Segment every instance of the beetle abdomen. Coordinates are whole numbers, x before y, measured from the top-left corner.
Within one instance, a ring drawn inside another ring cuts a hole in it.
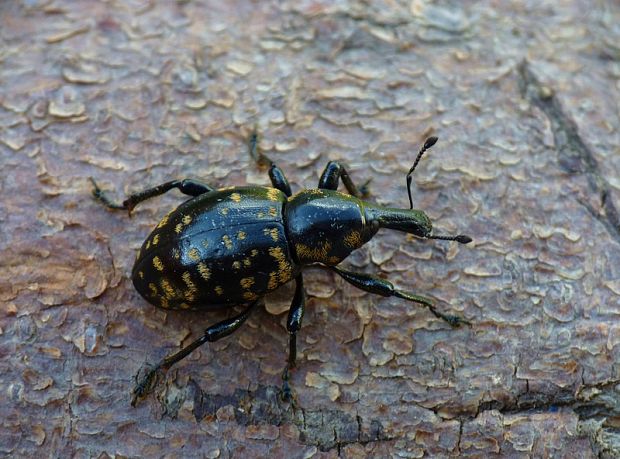
[[[207,193],[186,202],[162,220],[147,239],[140,252],[133,270],[133,282],[139,293],[152,304],[166,308],[183,308],[212,309],[227,305],[248,303],[287,282],[297,275],[299,271],[290,254],[282,217],[282,207],[286,197],[277,189],[257,187],[245,187]]]

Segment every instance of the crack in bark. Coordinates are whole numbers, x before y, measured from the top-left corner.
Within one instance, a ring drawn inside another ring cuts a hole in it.
[[[494,400],[480,403],[476,414],[467,419],[475,419],[482,411],[496,410],[502,414],[512,414],[535,411],[553,411],[563,407],[571,408],[582,420],[598,417],[620,417],[620,400],[616,386],[620,383],[620,379],[593,385],[582,386],[576,391],[569,389],[560,390],[554,393],[538,393],[528,391],[517,395],[512,403],[506,403]]]
[[[315,446],[322,451],[336,450],[340,455],[343,447],[349,444],[365,445],[376,442],[394,441],[398,438],[386,434],[379,419],[371,419],[368,427],[364,428],[364,419],[357,414],[349,414],[342,410],[322,407],[311,409],[296,407],[280,401],[280,387],[270,386],[260,386],[255,390],[238,389],[230,395],[210,394],[202,390],[194,380],[190,379],[186,388],[166,388],[172,392],[159,398],[165,416],[175,417],[182,405],[181,401],[189,398],[194,400],[193,413],[197,422],[214,417],[219,409],[226,406],[232,406],[235,420],[239,425],[269,425],[280,426],[287,423],[295,424],[300,432],[299,442]],[[598,445],[599,450],[608,451],[616,447],[616,441],[620,436],[614,429],[614,422],[608,423],[607,418],[620,418],[620,399],[617,388],[620,380],[610,380],[597,384],[581,385],[576,389],[565,389],[550,393],[524,392],[516,395],[512,401],[507,403],[495,400],[480,403],[472,416],[462,415],[455,418],[459,422],[458,439],[455,451],[460,455],[465,424],[477,418],[484,411],[495,410],[504,416],[526,412],[554,412],[561,408],[569,408],[578,416],[580,425],[584,426],[583,435],[588,435],[590,439]],[[440,407],[425,407],[430,411],[438,413]],[[600,429],[593,429],[592,421],[600,422]]]
[[[300,432],[300,443],[317,446],[321,451],[328,451],[335,448],[339,451],[348,444],[359,444],[363,445],[374,442],[389,441],[395,439],[385,435],[383,426],[379,420],[371,419],[369,428],[364,430],[362,417],[355,415],[351,415],[341,410],[320,408],[310,409],[294,407],[280,400],[280,388],[273,386],[260,386],[254,391],[238,389],[230,395],[209,394],[202,390],[194,380],[190,379],[184,395],[194,400],[193,415],[199,423],[202,419],[215,417],[218,409],[229,405],[233,407],[236,422],[240,425],[272,425],[279,426],[288,422],[296,425]],[[182,404],[174,403],[174,406],[164,406],[163,409],[167,416],[175,417]],[[166,397],[159,400],[165,403],[168,401]]]
[[[520,86],[523,97],[542,110],[550,122],[555,141],[559,165],[570,174],[586,174],[591,191],[600,197],[600,209],[596,209],[582,199],[577,200],[580,204],[585,206],[589,213],[603,224],[609,233],[616,241],[620,242],[620,214],[614,203],[609,197],[610,185],[601,175],[597,161],[591,149],[580,136],[577,125],[564,111],[558,99],[550,88],[542,84],[531,70],[528,62],[524,60],[518,67],[520,78]]]

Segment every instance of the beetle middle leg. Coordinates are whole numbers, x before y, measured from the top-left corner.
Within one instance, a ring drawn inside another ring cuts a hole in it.
[[[93,185],[92,193],[95,198],[104,204],[108,208],[113,209],[128,210],[130,213],[136,205],[146,200],[163,194],[175,188],[176,188],[184,194],[195,197],[214,190],[210,186],[198,181],[190,179],[176,180],[170,181],[148,189],[132,194],[125,199],[122,204],[118,204],[109,199],[106,194],[102,191],[91,176],[90,180]]]
[[[341,180],[350,194],[356,197],[361,198],[368,196],[368,186],[369,180],[358,189],[351,179],[345,168],[340,162],[334,161],[330,161],[325,168],[319,180],[318,188],[321,189],[337,190],[340,179]]]
[[[305,292],[303,284],[303,278],[300,273],[296,278],[296,288],[287,319],[287,330],[289,334],[289,354],[287,364],[282,376],[283,383],[282,388],[282,398],[288,401],[293,398],[291,389],[289,383],[289,371],[293,369],[296,365],[297,347],[297,333],[301,327],[301,323],[303,318],[305,307]]]
[[[241,313],[231,318],[222,321],[206,329],[202,336],[176,353],[165,358],[152,368],[138,380],[133,391],[132,406],[135,406],[138,400],[142,399],[152,391],[159,381],[160,377],[176,363],[182,360],[194,350],[207,342],[213,342],[231,334],[239,328],[246,320],[254,308],[261,300],[259,299],[252,303]]]
[[[393,296],[417,303],[426,307],[437,317],[445,321],[450,325],[454,327],[458,327],[462,324],[470,325],[470,322],[458,316],[445,314],[437,310],[430,299],[404,291],[395,288],[391,282],[372,275],[357,273],[330,266],[329,268],[337,273],[348,282],[357,287],[368,292],[381,295],[386,297]]]

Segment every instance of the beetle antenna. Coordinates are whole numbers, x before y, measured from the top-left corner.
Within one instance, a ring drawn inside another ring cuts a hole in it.
[[[410,205],[410,209],[413,209],[413,203],[411,193],[411,185],[412,179],[411,175],[417,166],[420,160],[424,153],[432,147],[437,141],[439,137],[432,136],[427,138],[419,152],[415,160],[406,177],[408,194]]]
[[[428,239],[435,239],[442,240],[455,241],[464,244],[466,244],[472,241],[472,238],[466,235],[449,236],[439,235],[432,235],[425,237]]]

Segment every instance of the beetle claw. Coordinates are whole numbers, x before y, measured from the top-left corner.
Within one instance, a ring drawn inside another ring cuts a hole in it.
[[[143,370],[142,370],[135,376],[136,384],[133,390],[133,394],[131,403],[131,407],[135,407],[139,401],[143,399],[149,394],[150,394],[163,378],[165,376],[165,372],[159,365],[147,371],[144,375]]]
[[[458,316],[450,315],[442,315],[442,317],[441,318],[445,320],[451,327],[456,328],[457,328],[464,324],[465,325],[471,326],[471,322],[468,321]]]
[[[117,204],[108,198],[104,191],[103,191],[92,177],[89,177],[89,181],[90,181],[93,187],[91,193],[94,199],[98,201],[110,209],[117,210],[127,209],[125,203],[122,205]]]
[[[133,209],[134,209],[136,204],[134,203],[129,199],[125,200],[124,200],[122,205],[128,212],[129,217],[131,217]]]
[[[293,409],[297,409],[297,402],[295,394],[289,383],[289,367],[287,366],[282,375],[282,381],[283,379],[280,395],[281,400],[286,403],[290,403]]]

